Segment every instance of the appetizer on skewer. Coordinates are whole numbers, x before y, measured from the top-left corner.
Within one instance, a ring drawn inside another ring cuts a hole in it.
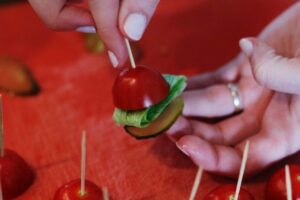
[[[246,190],[241,187],[244,174],[246,166],[247,159],[248,157],[249,146],[250,144],[248,140],[245,145],[239,175],[238,181],[236,186],[231,184],[222,185],[218,187],[208,194],[204,199],[205,200],[250,200],[254,200],[254,197]]]
[[[225,184],[227,185],[222,185],[216,188],[207,195],[204,199],[205,200],[234,200],[235,193],[236,187],[234,184]],[[254,200],[254,197],[246,190],[242,188],[241,188],[238,199],[241,200]]]
[[[54,200],[109,200],[107,196],[97,185],[90,181],[85,178],[86,166],[86,134],[84,131],[82,135],[81,154],[81,177],[80,179],[76,179],[69,182],[60,187],[56,192],[54,198]]]
[[[184,105],[183,100],[180,96],[186,86],[186,77],[182,76],[168,75],[169,74],[162,75],[154,69],[140,66],[136,67],[132,55],[129,53],[131,60],[132,68],[127,68],[121,71],[114,83],[112,93],[113,91],[113,100],[116,107],[113,116],[114,121],[118,124],[123,126],[128,133],[138,139],[153,137],[162,133],[170,127],[181,113]],[[131,52],[128,41],[127,41],[129,52]]]
[[[265,199],[267,199],[286,200],[287,198],[286,175],[285,177],[285,167],[283,167],[275,171],[275,172],[270,178],[267,183],[265,190]],[[292,164],[288,166],[290,167],[289,168],[291,180],[291,185],[292,195],[293,199],[300,199],[300,166],[298,165]]]
[[[73,180],[66,184],[60,187],[57,191],[55,195],[54,200],[104,200],[102,196],[103,196],[102,191],[99,187],[92,182],[88,180],[85,180],[85,189],[84,193],[81,193],[81,179],[75,179],[77,180]]]

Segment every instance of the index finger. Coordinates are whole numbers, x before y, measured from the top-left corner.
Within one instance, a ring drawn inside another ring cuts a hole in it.
[[[128,55],[126,49],[123,36],[118,28],[119,2],[119,0],[89,0],[89,5],[97,27],[97,31],[108,49],[108,53],[111,61],[114,67],[120,66],[124,64],[126,60]]]
[[[243,142],[238,145],[234,147],[221,145],[214,145],[196,136],[183,136],[177,143],[177,146],[187,155],[193,160],[196,165],[203,166],[204,170],[230,177],[235,178],[238,176],[240,166],[242,158],[242,152],[245,142]],[[263,131],[249,138],[249,141],[251,144],[248,157],[246,170],[245,171],[245,176],[249,176],[254,174],[264,169],[272,164],[293,153],[295,153],[295,149],[291,150],[287,144],[287,141],[282,137],[273,137],[272,135],[264,134]],[[272,149],[272,151],[268,150]]]

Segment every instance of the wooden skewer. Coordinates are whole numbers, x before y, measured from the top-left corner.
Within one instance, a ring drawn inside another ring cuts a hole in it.
[[[288,165],[285,165],[285,176],[286,186],[287,196],[287,200],[292,200],[292,188],[291,179],[290,170]]]
[[[86,133],[83,129],[82,135],[81,148],[81,187],[80,194],[81,196],[85,195],[85,183],[86,167]]]
[[[239,176],[236,189],[235,193],[234,200],[238,200],[239,193],[241,188],[242,182],[242,181],[244,174],[246,166],[246,164],[248,156],[250,142],[248,141],[247,140],[244,148],[244,149],[242,161],[240,169]]]
[[[136,67],[136,66],[133,55],[130,45],[129,40],[126,38],[124,38],[126,46],[128,51],[129,57],[131,64],[132,68],[135,69]]]
[[[102,190],[103,196],[103,200],[109,200],[109,192],[107,187],[103,187]]]
[[[2,103],[2,94],[0,94],[0,153],[1,157],[4,157],[4,135],[3,120],[3,111],[2,106],[3,108]]]
[[[202,175],[203,174],[203,170],[202,166],[199,166],[194,182],[192,190],[190,194],[189,200],[194,200],[197,193],[198,188],[200,184]]]

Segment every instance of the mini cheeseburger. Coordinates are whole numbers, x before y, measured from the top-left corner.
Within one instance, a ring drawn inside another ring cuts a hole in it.
[[[138,139],[142,139],[156,136],[166,131],[176,120],[181,113],[184,105],[181,94],[186,86],[186,77],[166,74],[162,75],[153,69],[139,66],[135,68],[127,68],[121,71],[114,82],[113,89],[113,100],[116,107],[113,116],[114,121],[119,125],[123,125],[126,132]]]

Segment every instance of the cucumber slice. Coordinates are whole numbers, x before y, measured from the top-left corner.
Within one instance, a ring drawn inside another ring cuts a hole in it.
[[[125,126],[124,128],[126,132],[137,139],[144,139],[154,137],[161,134],[171,127],[171,126],[176,120],[181,113],[183,108],[184,104],[183,100],[181,96],[179,96],[171,102],[159,117],[155,120],[148,126],[144,128],[140,128],[131,126]]]

